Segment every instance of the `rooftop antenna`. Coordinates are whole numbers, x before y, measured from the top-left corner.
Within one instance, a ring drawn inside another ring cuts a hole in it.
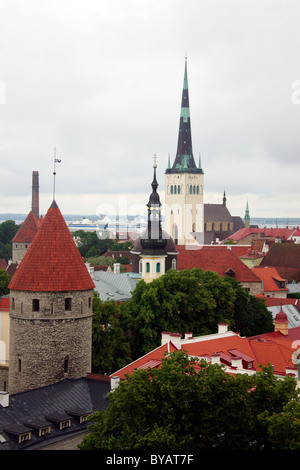
[[[61,161],[61,159],[56,158],[56,147],[54,147],[54,169],[53,174],[54,178],[53,185],[53,200],[55,200],[55,184],[56,168],[56,163],[60,163]]]

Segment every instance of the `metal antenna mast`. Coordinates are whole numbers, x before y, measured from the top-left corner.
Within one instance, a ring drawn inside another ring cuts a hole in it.
[[[55,200],[55,184],[56,168],[56,163],[60,163],[61,161],[61,159],[57,159],[56,156],[56,149],[54,146],[54,169],[53,174],[54,178],[53,185],[53,200]]]

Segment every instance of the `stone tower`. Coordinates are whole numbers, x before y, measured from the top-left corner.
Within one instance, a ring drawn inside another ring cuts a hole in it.
[[[8,393],[15,393],[55,383],[65,378],[78,378],[91,370],[92,326],[92,300],[94,284],[90,276],[60,211],[54,200],[41,225],[10,283],[10,344]]]
[[[31,210],[28,215],[18,231],[12,240],[12,261],[15,263],[20,263],[33,240],[34,236],[35,236],[38,230],[38,222]]]
[[[204,226],[204,215],[203,196],[204,174],[201,166],[200,157],[198,167],[196,166],[193,154],[192,144],[188,86],[187,71],[187,59],[185,58],[184,81],[183,86],[179,130],[177,152],[172,167],[169,160],[168,168],[165,172],[165,224],[166,230],[178,245],[188,245],[195,244],[195,240],[194,233],[203,234]]]

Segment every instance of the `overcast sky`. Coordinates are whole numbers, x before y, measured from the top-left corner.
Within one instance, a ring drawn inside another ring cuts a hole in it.
[[[151,188],[153,155],[157,154],[159,192],[164,203],[165,174],[169,156],[174,161],[177,144],[185,55],[187,54],[193,149],[196,162],[200,155],[205,174],[204,185],[205,203],[221,203],[225,188],[228,207],[232,214],[244,216],[247,199],[251,217],[300,217],[300,0],[4,0],[0,1],[0,151],[1,159],[0,212],[28,213],[31,208],[32,171],[39,171],[40,189],[40,211],[45,214],[53,199],[53,174],[54,146],[61,161],[56,167],[56,200],[63,213],[94,214],[111,205],[121,213],[146,213],[146,205]]]

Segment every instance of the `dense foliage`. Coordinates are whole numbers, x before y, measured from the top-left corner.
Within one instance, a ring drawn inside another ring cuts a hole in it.
[[[17,225],[14,221],[10,220],[8,220],[0,224],[0,259],[5,259],[7,262],[12,256],[12,246],[11,242],[13,238],[18,231],[21,225]]]
[[[136,370],[110,395],[108,408],[101,412],[95,412],[91,417],[90,434],[84,438],[80,446],[80,450],[95,450],[99,449],[118,450],[162,450],[166,451],[209,450],[216,449],[225,450],[295,449],[300,449],[299,402],[296,387],[296,380],[288,376],[282,379],[276,378],[270,366],[252,375],[244,374],[229,375],[221,366],[208,364],[203,361],[194,368],[195,362],[182,351],[176,351],[163,359],[161,369]]]
[[[109,374],[123,367],[131,362],[130,348],[124,334],[123,330],[120,326],[119,313],[119,307],[114,300],[101,301],[98,293],[94,290],[93,302],[92,344],[93,346],[92,359],[92,368],[94,373]]]
[[[272,331],[274,327],[271,314],[267,309],[262,301],[249,294],[237,281],[229,277],[222,277],[213,272],[195,268],[190,270],[178,271],[170,270],[164,275],[150,283],[140,280],[132,294],[132,299],[121,307],[123,329],[130,331],[132,355],[136,358],[158,346],[161,338],[161,332],[166,330],[183,334],[188,331],[193,332],[194,336],[206,334],[216,333],[219,322],[226,322],[233,331],[238,331],[243,337]]]
[[[9,294],[8,284],[10,283],[11,277],[5,269],[0,269],[0,296]]]

